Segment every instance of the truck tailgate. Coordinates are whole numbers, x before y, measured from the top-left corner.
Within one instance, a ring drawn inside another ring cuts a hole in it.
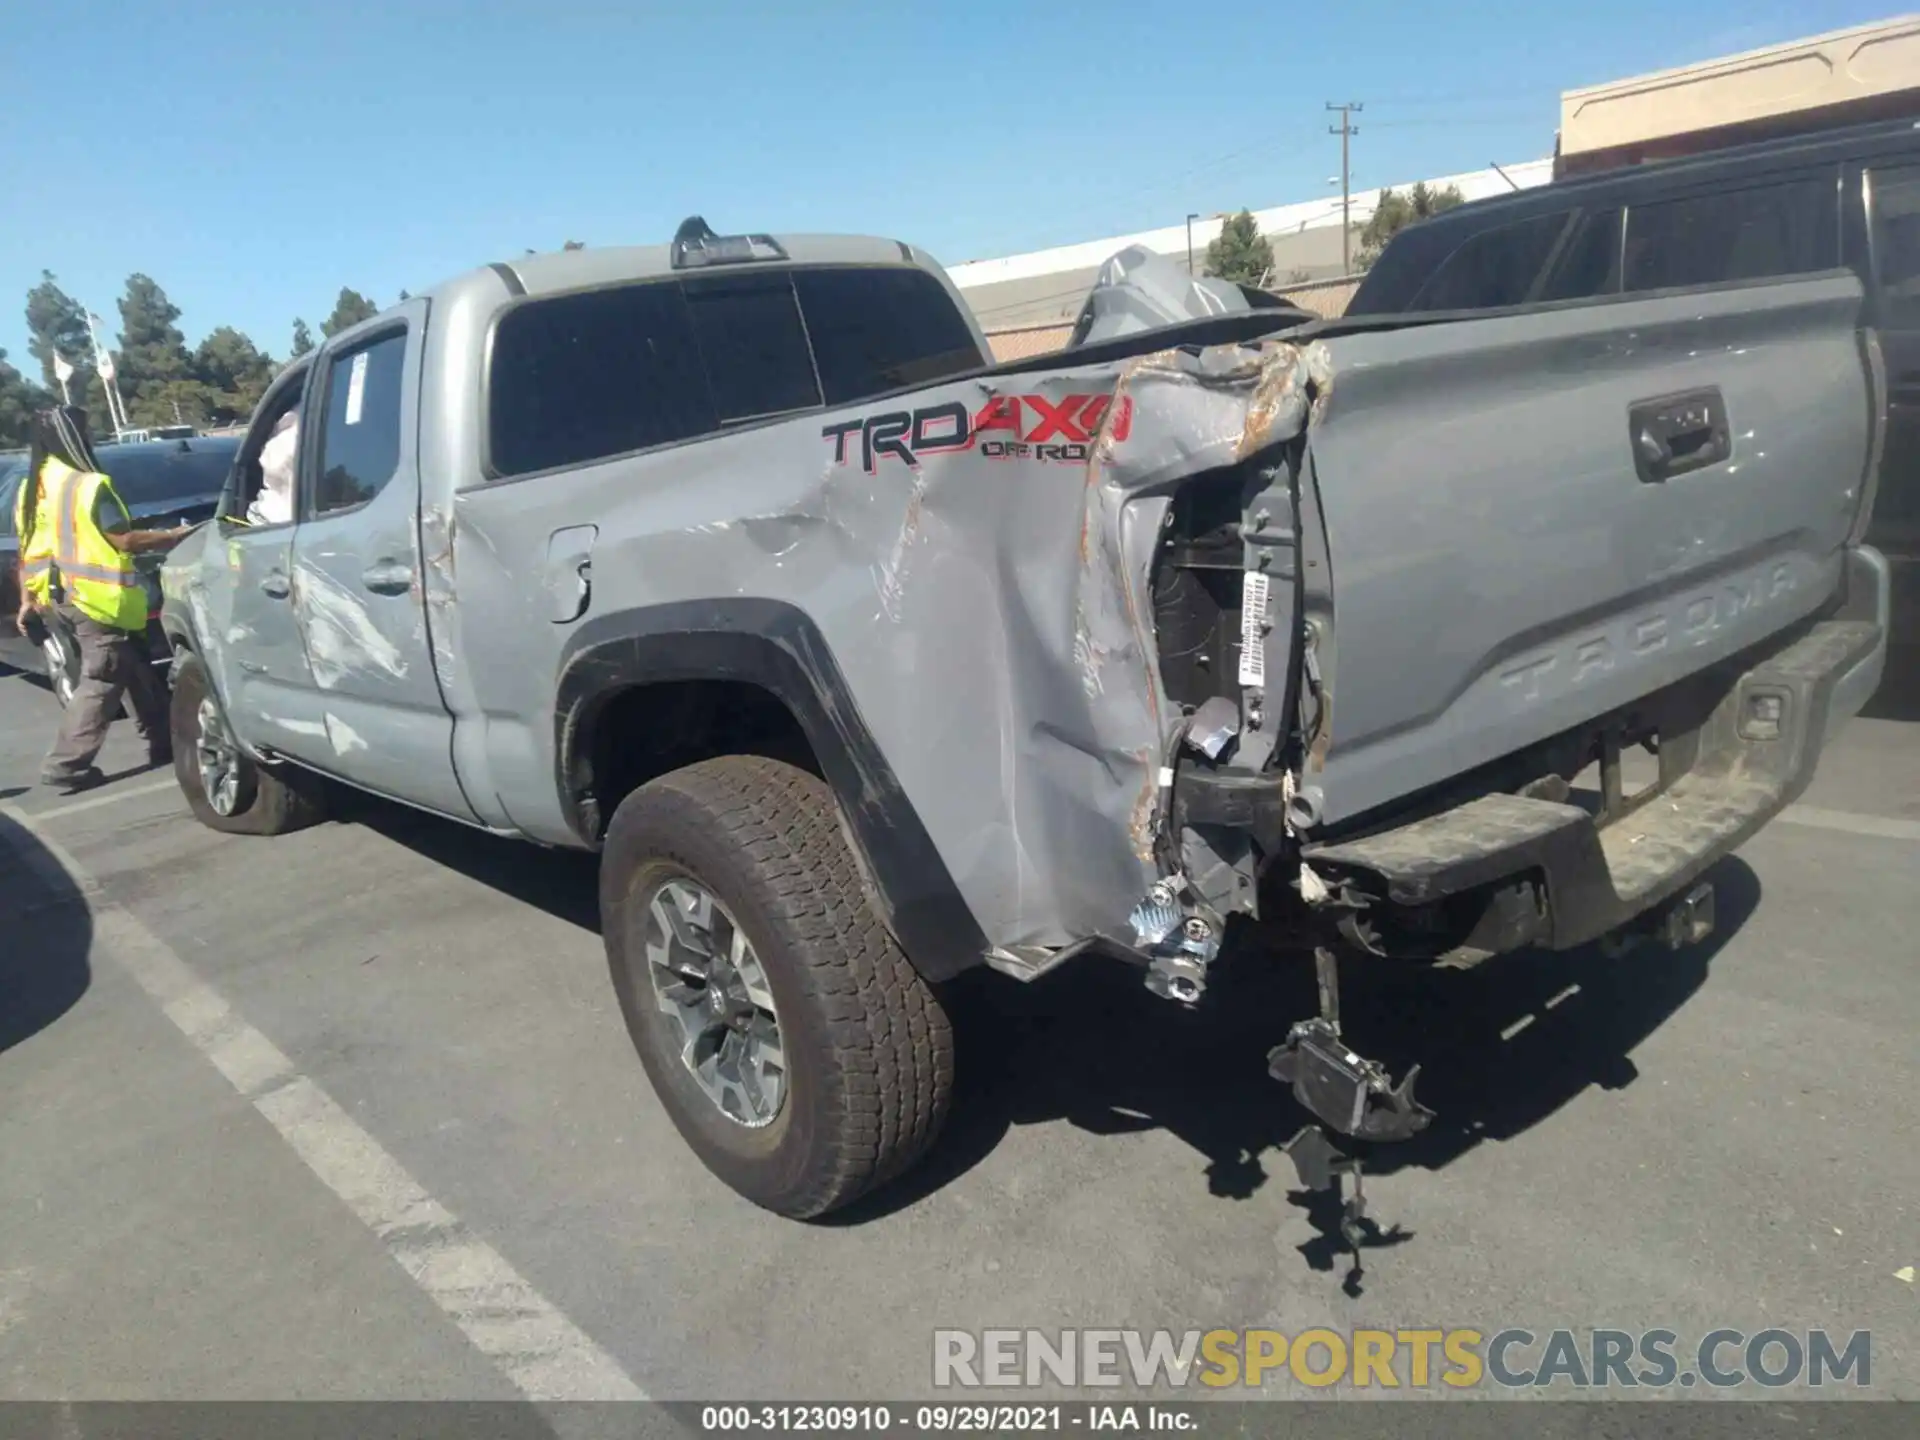
[[[1326,720],[1303,781],[1320,789],[1323,820],[1334,825],[1615,710],[1748,647],[1824,606],[1840,582],[1843,549],[1860,500],[1874,422],[1859,329],[1863,293],[1855,277],[1835,275],[1330,337],[1334,391],[1309,440],[1309,480],[1326,530],[1332,623],[1317,642]]]

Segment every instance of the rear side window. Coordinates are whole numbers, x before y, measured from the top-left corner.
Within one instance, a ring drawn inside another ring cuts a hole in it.
[[[977,342],[944,286],[931,275],[917,269],[843,269],[802,270],[794,277],[827,405],[839,405],[891,390],[929,383],[982,365]]]
[[[693,323],[685,297],[677,284],[655,283],[563,296],[518,306],[501,317],[495,332],[490,369],[490,459],[497,474],[513,475],[594,460],[676,441],[717,429],[718,417],[694,340]]]
[[[1831,178],[1808,177],[1729,191],[1693,195],[1632,206],[1627,221],[1623,266],[1623,288],[1630,292],[1775,277],[1823,270],[1836,264],[1837,189]]]
[[[507,311],[496,326],[489,372],[489,458],[492,474],[508,477],[608,458],[708,434],[732,424],[853,401],[982,365],[976,342],[944,287],[923,272],[902,267],[846,267],[817,270],[740,272],[647,282],[524,303]]]
[[[1471,236],[1454,251],[1413,298],[1408,310],[1435,311],[1506,307],[1523,303],[1567,223],[1569,212],[1562,211],[1512,222]]]
[[[374,499],[393,477],[399,464],[403,377],[407,337],[404,331],[387,335],[329,359],[325,413],[310,512],[317,515],[353,508]]]

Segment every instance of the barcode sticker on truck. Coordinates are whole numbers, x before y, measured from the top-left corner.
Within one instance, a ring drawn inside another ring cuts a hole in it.
[[[366,375],[369,361],[369,352],[361,351],[352,358],[346,403],[344,423],[349,427],[361,422]]]
[[[1269,575],[1259,572],[1249,572],[1244,577],[1241,623],[1241,646],[1238,670],[1238,683],[1243,687],[1265,687],[1264,633],[1270,586]]]

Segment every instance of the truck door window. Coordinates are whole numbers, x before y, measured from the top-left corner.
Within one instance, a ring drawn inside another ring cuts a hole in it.
[[[1407,308],[1411,311],[1440,311],[1506,307],[1525,302],[1535,279],[1569,219],[1570,211],[1560,211],[1514,221],[1472,236],[1455,250],[1414,296]]]
[[[1920,166],[1877,168],[1871,174],[1873,268],[1885,319],[1905,329],[1920,326]]]
[[[820,392],[792,284],[786,273],[717,277],[686,281],[684,287],[695,336],[719,421],[726,424],[820,406]]]
[[[904,267],[836,267],[799,271],[793,276],[827,405],[841,405],[890,391],[929,383],[985,365],[978,343],[946,288],[926,271]]]
[[[1837,189],[1833,179],[1808,176],[1736,190],[1699,194],[1631,206],[1627,224],[1623,270],[1625,291],[1634,292],[1774,277],[1823,270],[1837,263]]]
[[[693,437],[717,429],[718,421],[683,290],[673,282],[652,282],[529,301],[506,311],[496,326],[489,371],[489,461],[492,474],[504,477],[587,463]]]
[[[354,507],[372,500],[392,478],[399,461],[403,368],[408,337],[404,331],[386,335],[330,359],[326,384],[324,419],[308,514],[319,515]]]

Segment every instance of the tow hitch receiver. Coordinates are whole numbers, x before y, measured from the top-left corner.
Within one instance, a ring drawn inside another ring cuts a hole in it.
[[[1406,1140],[1426,1129],[1434,1114],[1413,1097],[1420,1066],[1412,1066],[1401,1084],[1394,1085],[1382,1064],[1354,1053],[1340,1037],[1337,960],[1333,950],[1321,945],[1315,952],[1322,1015],[1293,1025],[1285,1043],[1269,1052],[1269,1073],[1290,1086],[1295,1100],[1322,1124],[1304,1126],[1283,1148],[1294,1163],[1302,1187],[1311,1191],[1336,1189],[1343,1174],[1353,1177],[1353,1192],[1342,1207],[1340,1231],[1354,1257],[1354,1272],[1359,1274],[1359,1250],[1365,1236],[1366,1205],[1362,1185],[1362,1148],[1368,1143]],[[1327,1133],[1328,1127],[1360,1144],[1352,1153],[1342,1150]]]

